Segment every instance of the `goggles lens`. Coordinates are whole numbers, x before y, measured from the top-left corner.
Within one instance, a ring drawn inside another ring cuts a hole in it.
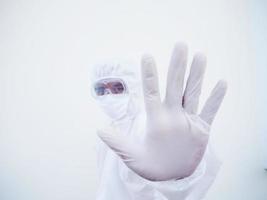
[[[126,92],[126,88],[124,82],[121,80],[110,79],[108,80],[102,80],[96,83],[94,89],[97,96],[102,96],[108,94],[121,94]]]

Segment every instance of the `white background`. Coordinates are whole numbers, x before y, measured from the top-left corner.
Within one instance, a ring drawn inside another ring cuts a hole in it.
[[[103,117],[90,96],[89,81],[90,64],[99,59],[107,57],[131,55],[136,58],[146,51],[153,54],[157,61],[163,90],[169,57],[175,41],[185,41],[189,44],[190,58],[198,50],[204,51],[208,57],[208,66],[203,89],[202,103],[218,79],[222,78],[228,80],[229,90],[212,129],[212,140],[217,153],[224,163],[222,168],[214,184],[207,195],[206,200],[252,200],[264,200],[267,196],[267,174],[264,170],[264,151],[262,147],[264,118],[263,112],[266,108],[263,103],[266,98],[264,84],[266,62],[266,20],[267,4],[263,1],[226,0],[178,1],[171,0],[143,1],[102,0],[98,1],[82,1],[58,0],[34,1],[0,0],[0,200],[83,200],[94,199],[97,184],[94,143],[96,127],[100,125]]]

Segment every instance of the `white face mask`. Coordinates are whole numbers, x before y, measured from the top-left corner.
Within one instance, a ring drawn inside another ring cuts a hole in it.
[[[118,120],[123,118],[129,114],[129,105],[130,99],[128,94],[116,95],[109,94],[107,95],[102,96],[98,98],[97,97],[97,102],[98,102],[100,106],[107,115],[114,120]]]

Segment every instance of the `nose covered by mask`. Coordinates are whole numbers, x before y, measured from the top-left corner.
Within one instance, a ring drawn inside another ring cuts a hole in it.
[[[110,118],[114,120],[118,120],[124,118],[130,110],[130,99],[128,94],[118,94],[120,95],[107,94],[97,99],[98,102],[100,106],[103,110]]]

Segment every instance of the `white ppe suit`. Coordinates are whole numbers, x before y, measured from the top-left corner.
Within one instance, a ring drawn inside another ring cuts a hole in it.
[[[150,181],[140,176],[128,167],[117,154],[108,147],[102,140],[98,139],[97,148],[99,176],[99,185],[96,200],[198,200],[203,199],[209,188],[213,182],[220,167],[220,163],[216,157],[212,152],[210,145],[208,145],[202,160],[194,172],[190,176],[180,179],[175,179],[163,181]],[[130,138],[140,138],[144,137],[141,133],[145,125],[144,121],[146,120],[144,110],[141,87],[141,82],[139,72],[139,64],[126,61],[109,61],[103,64],[96,65],[92,75],[92,84],[102,79],[111,78],[119,78],[123,80],[127,87],[127,93],[120,95],[105,95],[100,97],[96,97],[96,100],[105,113],[110,117],[111,121],[109,126],[118,130]]]

